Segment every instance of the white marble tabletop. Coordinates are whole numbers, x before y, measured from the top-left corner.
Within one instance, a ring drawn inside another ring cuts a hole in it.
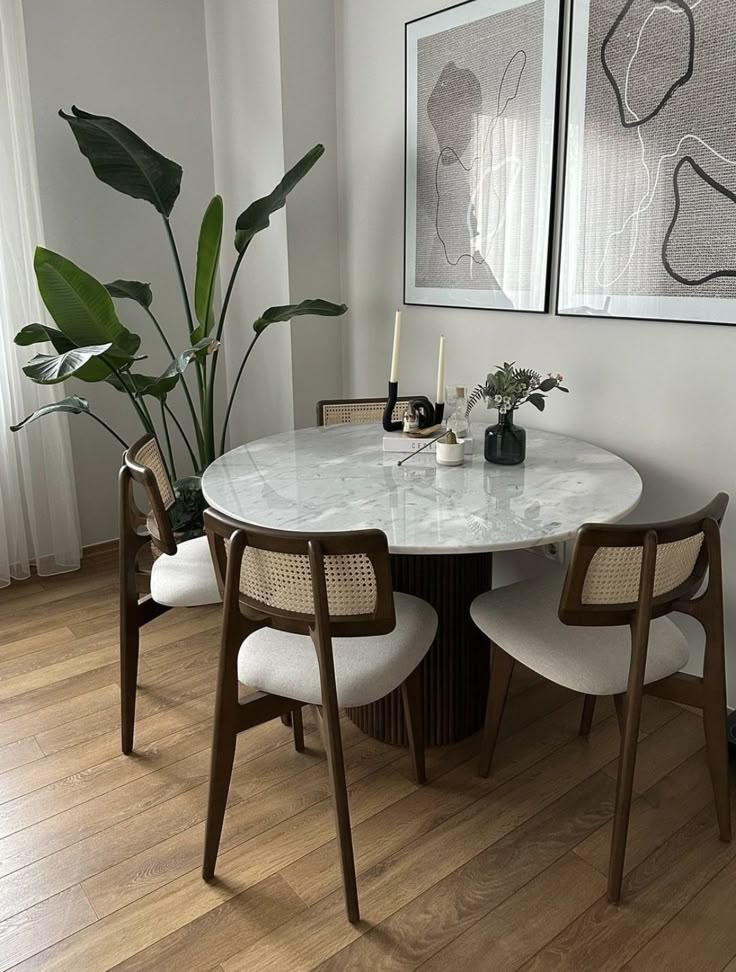
[[[378,425],[340,425],[294,431],[264,438],[232,450],[214,462],[203,475],[203,489],[206,500],[213,507],[237,519],[272,528],[310,532],[336,531],[377,528],[386,533],[392,553],[435,554],[484,552],[523,548],[569,539],[584,522],[612,522],[622,518],[638,505],[642,488],[640,476],[632,466],[618,456],[586,442],[548,432],[528,430],[526,463],[507,467],[486,463],[482,454],[484,425],[473,425],[474,453],[461,467],[438,466],[432,453],[417,455],[400,468],[396,463],[403,456],[382,451],[383,429]]]

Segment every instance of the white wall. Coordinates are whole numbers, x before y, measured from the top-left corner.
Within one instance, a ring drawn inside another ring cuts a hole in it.
[[[640,508],[630,519],[668,518],[696,509],[720,490],[733,491],[736,466],[732,388],[736,346],[736,327],[601,320],[471,310],[407,307],[403,317],[401,382],[405,391],[430,394],[433,387],[439,334],[447,334],[447,380],[476,384],[497,361],[516,360],[539,371],[562,371],[572,394],[554,396],[543,415],[531,409],[520,417],[520,423],[588,439],[625,457],[641,472],[645,489]],[[338,0],[339,133],[341,157],[341,232],[345,297],[351,308],[346,332],[346,391],[357,396],[384,391],[390,356],[393,313],[402,295],[403,206],[404,22],[447,6],[443,0],[404,0],[401,4],[375,0]],[[724,540],[727,635],[736,633],[736,507],[725,521]],[[730,652],[731,702],[736,705],[736,652]]]
[[[158,214],[145,202],[124,197],[98,181],[80,152],[66,123],[56,113],[74,103],[91,112],[115,116],[184,168],[183,189],[172,216],[187,273],[192,276],[200,217],[213,193],[213,167],[203,0],[72,0],[25,0],[24,9],[42,204],[47,243],[104,281],[120,277],[152,282],[155,308],[176,350],[187,347],[187,332],[166,237]],[[116,479],[121,447],[91,421],[80,415],[70,420],[84,545],[106,540],[117,535]],[[108,387],[79,384],[74,390],[89,398],[95,408],[130,440],[140,431],[123,398]],[[144,368],[154,374],[168,363],[168,357],[145,315],[132,302],[119,306],[120,317],[144,338],[144,350],[152,356]]]

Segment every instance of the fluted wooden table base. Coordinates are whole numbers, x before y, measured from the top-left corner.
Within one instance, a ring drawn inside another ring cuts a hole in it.
[[[424,598],[434,606],[440,616],[437,637],[424,662],[424,692],[426,745],[442,745],[463,739],[482,727],[488,687],[490,654],[487,640],[474,625],[468,612],[472,600],[491,586],[492,554],[464,554],[460,555],[399,555],[392,558],[395,590]],[[398,690],[370,705],[347,710],[349,717],[368,735],[390,744],[407,745],[400,693]]]

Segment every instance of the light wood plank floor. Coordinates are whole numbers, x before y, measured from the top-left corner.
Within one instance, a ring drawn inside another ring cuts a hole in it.
[[[476,776],[477,739],[428,753],[429,785],[415,787],[405,753],[367,738],[343,720],[363,922],[354,928],[344,918],[324,753],[314,724],[308,721],[307,753],[294,753],[289,732],[277,721],[240,736],[216,882],[205,884],[200,875],[218,630],[217,608],[172,612],[150,624],[143,636],[135,756],[124,758],[119,752],[115,565],[112,552],[91,554],[80,573],[19,584],[0,592],[0,970],[177,970],[425,969],[720,970],[736,970],[736,846],[718,842],[702,745],[702,723],[694,713],[651,699],[646,704],[627,863],[624,905],[612,908],[604,897],[619,734],[611,705],[601,704],[588,742],[577,736],[581,700],[522,671],[516,679],[492,778]]]

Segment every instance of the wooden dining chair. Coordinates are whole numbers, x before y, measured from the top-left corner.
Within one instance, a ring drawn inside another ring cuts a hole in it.
[[[122,752],[129,755],[133,748],[140,628],[172,607],[191,607],[219,603],[220,595],[213,569],[206,535],[177,544],[167,512],[175,503],[175,496],[155,436],[148,434],[138,440],[125,452],[119,475],[120,666]],[[151,543],[157,554],[149,571],[140,564],[142,549]],[[134,495],[134,483],[141,487],[150,506],[148,515],[138,508]]]
[[[480,760],[480,774],[488,776],[515,661],[541,675],[586,696],[586,721],[591,721],[597,696],[614,696],[622,734],[609,868],[608,897],[611,902],[620,901],[643,692],[702,709],[707,759],[714,793],[716,814],[721,840],[731,840],[726,723],[726,701],[720,525],[729,500],[722,492],[704,510],[676,521],[643,525],[586,525],[580,528],[566,575],[537,578],[480,595],[470,607],[473,620],[492,642],[492,669]],[[689,645],[684,635],[668,616],[676,612],[695,618],[706,632],[703,677],[694,677],[681,672],[689,657]]]
[[[425,782],[422,673],[420,665],[435,636],[438,618],[433,608],[418,598],[393,592],[386,535],[376,530],[310,535],[269,530],[233,520],[208,509],[205,521],[224,605],[203,870],[205,880],[214,876],[238,733],[289,712],[297,713],[305,703],[317,706],[326,746],[347,915],[351,923],[360,920],[340,724],[339,707],[364,705],[383,697],[400,685],[416,783]],[[250,694],[239,695],[241,685],[248,685]]]
[[[317,404],[317,426],[328,426],[340,424],[365,424],[381,422],[387,399],[378,397],[376,398],[344,399],[321,400]],[[392,414],[392,421],[401,421],[407,406],[417,396],[403,396],[398,398]]]

